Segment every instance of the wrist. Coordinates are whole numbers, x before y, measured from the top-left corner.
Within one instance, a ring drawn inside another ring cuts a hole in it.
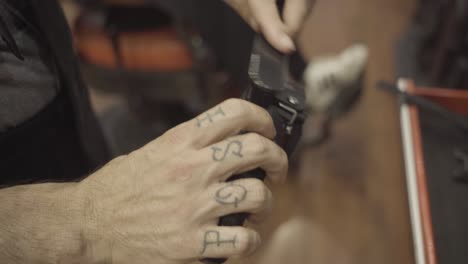
[[[84,193],[81,189],[79,183],[69,183],[66,187],[61,189],[53,199],[57,199],[57,203],[54,209],[57,217],[62,218],[62,219],[57,220],[63,223],[62,227],[59,226],[54,232],[57,232],[58,236],[56,243],[58,243],[57,250],[57,257],[58,263],[76,261],[80,263],[88,263],[87,258],[87,253],[88,241],[85,234],[88,220],[87,220],[85,207],[86,197]]]
[[[111,251],[109,241],[106,237],[105,231],[105,227],[103,227],[103,211],[98,209],[99,203],[98,194],[104,192],[99,183],[93,179],[95,176],[91,176],[77,184],[77,195],[80,202],[82,216],[80,221],[82,221],[80,230],[82,245],[82,250],[81,254],[84,261],[94,263],[106,262],[105,260],[111,259]]]
[[[79,195],[76,183],[44,183],[46,184],[23,185],[0,190],[0,238],[0,258],[4,260],[16,260],[10,262],[35,263],[68,263],[79,256],[82,249],[82,238],[81,234],[82,224],[82,201]]]

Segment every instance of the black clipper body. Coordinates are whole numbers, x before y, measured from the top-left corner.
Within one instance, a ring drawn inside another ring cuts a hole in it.
[[[305,117],[305,90],[302,81],[302,74],[306,64],[298,53],[289,56],[282,54],[272,47],[261,37],[258,35],[254,42],[249,69],[250,85],[245,92],[243,98],[264,108],[272,115],[277,132],[275,142],[284,149],[289,156],[292,154],[302,134],[302,127]]]
[[[277,131],[275,142],[284,149],[289,158],[294,150],[302,134],[302,127],[305,117],[305,93],[304,86],[302,82],[302,76],[305,66],[304,62],[299,54],[287,55],[282,54],[272,47],[260,36],[256,36],[253,47],[249,69],[250,84],[244,93],[243,98],[264,108],[271,114]],[[238,213],[221,217],[219,221],[219,226],[242,226],[249,213]],[[260,169],[256,169],[239,175],[232,176],[228,181],[232,181],[243,178],[255,178],[264,180],[265,176],[265,172]],[[203,259],[204,264],[219,264],[225,262],[227,259]]]

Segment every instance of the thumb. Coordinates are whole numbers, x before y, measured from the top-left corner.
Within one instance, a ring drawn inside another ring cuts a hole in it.
[[[289,34],[292,35],[296,34],[301,28],[310,11],[311,7],[313,6],[314,0],[289,0],[286,1],[283,13],[284,23],[285,21],[286,28]]]
[[[257,22],[260,30],[270,44],[280,51],[285,53],[289,53],[295,50],[295,45],[291,38],[287,33],[287,26],[283,22],[280,16],[275,0],[256,0],[252,1],[249,1],[252,12],[252,14]]]

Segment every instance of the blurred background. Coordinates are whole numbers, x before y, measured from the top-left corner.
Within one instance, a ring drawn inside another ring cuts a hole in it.
[[[289,182],[282,186],[273,186],[276,204],[273,214],[260,228],[264,242],[262,248],[247,260],[230,260],[229,263],[285,263],[292,264],[315,263],[414,263],[413,250],[397,103],[396,98],[373,88],[378,80],[394,80],[398,76],[410,76],[425,84],[456,86],[464,83],[463,62],[457,62],[458,75],[446,79],[441,72],[448,67],[433,68],[434,61],[443,62],[447,53],[434,35],[448,36],[456,33],[444,31],[444,27],[452,28],[434,19],[461,1],[397,0],[318,0],[299,38],[299,47],[305,58],[310,61],[317,57],[337,54],[354,43],[363,43],[368,47],[369,54],[362,86],[362,97],[347,114],[334,121],[330,137],[326,142],[302,150],[294,162]],[[192,6],[188,4],[177,6],[176,1],[161,1],[173,3],[151,12],[124,5],[108,13],[91,4],[84,10],[68,0],[64,4],[76,41],[77,51],[82,61],[82,69],[91,89],[92,100],[114,155],[128,152],[156,137],[164,131],[228,97],[239,96],[246,83],[245,76],[253,34],[241,20],[220,1],[202,1]],[[314,132],[306,129],[305,134]]]

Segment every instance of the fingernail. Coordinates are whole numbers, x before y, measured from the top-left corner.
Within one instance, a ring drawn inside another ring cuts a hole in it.
[[[291,38],[286,34],[285,33],[281,33],[280,42],[282,46],[286,49],[291,52],[291,51],[295,51],[295,45]]]

